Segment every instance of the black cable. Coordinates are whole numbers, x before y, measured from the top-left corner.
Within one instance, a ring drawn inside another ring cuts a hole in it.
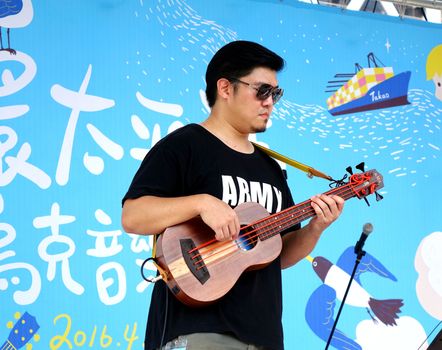
[[[165,335],[167,319],[168,311],[168,289],[166,285],[165,289],[166,293],[165,312],[164,321],[160,345],[159,349],[162,349]],[[144,280],[145,280],[150,283],[156,283],[156,281],[151,280],[153,279],[147,278],[144,274],[144,266],[148,261],[153,260],[151,261],[156,261],[154,257],[150,257],[146,259],[142,262],[141,269],[141,274]]]
[[[442,319],[441,322],[440,320],[432,330],[425,340],[422,343],[417,350],[419,350],[429,338],[431,335],[437,328],[442,322]]]
[[[148,257],[150,258],[145,259],[142,264],[140,270],[141,268],[141,274],[144,280],[150,283],[155,283],[155,281],[151,280],[153,279],[147,278],[144,274],[144,266],[147,262],[151,260],[154,261],[156,260],[152,257]]]
[[[166,328],[167,319],[168,311],[168,298],[169,292],[167,287],[165,288],[166,294],[166,301],[164,321],[162,335],[160,345],[160,349],[162,349],[163,345]]]

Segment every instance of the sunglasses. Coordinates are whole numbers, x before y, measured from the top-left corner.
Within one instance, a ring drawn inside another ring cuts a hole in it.
[[[256,95],[257,99],[262,101],[267,99],[269,96],[273,96],[272,97],[273,104],[276,104],[280,99],[283,95],[284,90],[283,89],[278,87],[279,86],[273,87],[272,85],[268,84],[262,84],[256,87],[251,84],[235,78],[231,78],[230,81],[234,82],[238,82],[248,86],[253,89],[256,90]]]

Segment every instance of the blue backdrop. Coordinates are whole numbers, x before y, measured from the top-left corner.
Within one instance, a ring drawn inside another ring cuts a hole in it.
[[[311,257],[322,257],[348,271],[351,261],[344,252],[357,241],[364,223],[371,222],[375,229],[365,246],[372,263],[358,281],[369,295],[378,299],[402,299],[404,304],[395,326],[372,321],[364,306],[346,305],[337,328],[355,343],[351,349],[417,349],[442,317],[442,226],[440,196],[442,102],[435,95],[435,84],[426,75],[427,57],[432,49],[442,44],[442,26],[364,13],[356,13],[286,1],[226,0],[208,3],[201,0],[94,0],[0,1],[0,26],[4,51],[0,51],[0,306],[0,344],[8,340],[27,349],[109,348],[141,349],[152,286],[140,278],[140,263],[151,254],[151,239],[124,234],[120,223],[121,200],[143,156],[163,135],[187,123],[202,121],[210,113],[204,98],[206,64],[217,49],[229,41],[240,39],[258,41],[286,58],[287,66],[278,79],[286,93],[275,109],[268,132],[257,135],[257,141],[340,179],[348,167],[364,161],[369,169],[376,169],[384,176],[383,201],[370,197],[371,206],[352,198],[347,204],[343,216],[323,236]],[[285,348],[290,349],[323,349],[325,329],[318,322],[326,311],[325,302],[336,300],[334,288],[323,285],[307,258],[283,273]],[[395,74],[411,71],[408,89],[404,88],[409,104],[333,116],[328,110],[327,100],[333,93],[326,90],[336,73],[355,73],[355,62],[366,68],[368,53],[373,52],[379,66],[392,67]],[[328,189],[328,182],[321,179],[308,179],[303,173],[288,167],[289,181],[296,203]],[[15,325],[28,336],[14,337]],[[145,274],[156,275],[155,267],[148,264]],[[442,56],[439,60],[437,71],[442,78]],[[336,315],[339,299],[331,313]]]

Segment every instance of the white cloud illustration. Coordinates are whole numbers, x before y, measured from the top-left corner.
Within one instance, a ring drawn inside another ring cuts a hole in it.
[[[433,317],[442,321],[442,276],[440,272],[442,269],[442,254],[440,254],[442,247],[442,232],[433,232],[422,240],[416,252],[415,261],[415,268],[419,275],[416,285],[416,291],[418,299],[425,311]]]

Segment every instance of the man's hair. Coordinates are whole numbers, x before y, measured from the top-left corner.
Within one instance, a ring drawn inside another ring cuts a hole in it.
[[[277,54],[257,43],[248,41],[235,41],[227,44],[217,51],[209,63],[206,72],[206,96],[209,106],[212,107],[215,103],[217,95],[217,81],[222,78],[229,80],[238,79],[251,73],[252,70],[258,67],[264,67],[279,72],[284,66],[284,60]]]

